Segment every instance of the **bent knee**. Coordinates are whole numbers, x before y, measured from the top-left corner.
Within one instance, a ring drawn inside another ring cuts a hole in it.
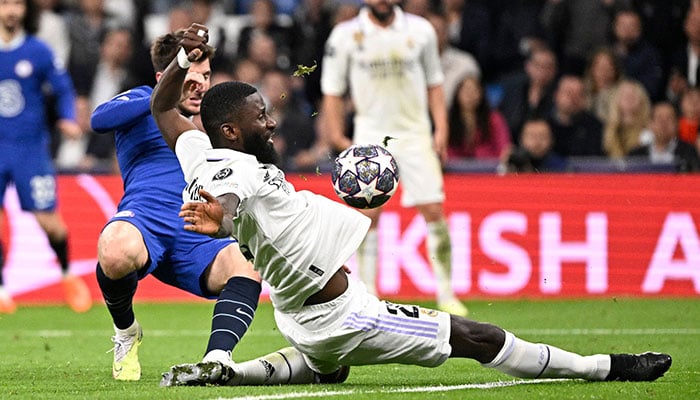
[[[133,225],[120,221],[116,221],[109,224],[103,231],[98,240],[98,260],[106,276],[111,279],[118,279],[130,273],[143,267],[148,259],[148,253],[141,234]]]

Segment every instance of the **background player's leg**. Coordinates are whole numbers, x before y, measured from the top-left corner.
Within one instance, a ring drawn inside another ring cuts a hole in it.
[[[46,233],[51,247],[55,253],[61,269],[63,278],[62,283],[64,291],[64,295],[69,306],[76,312],[86,312],[92,307],[92,299],[88,287],[80,277],[73,275],[69,272],[67,229],[62,219],[58,213],[53,212],[35,212],[34,214],[39,224]]]
[[[433,203],[417,206],[418,211],[424,216],[427,226],[427,234],[426,243],[428,258],[433,270],[437,283],[437,299],[438,309],[454,315],[465,316],[468,314],[468,309],[457,299],[452,288],[451,281],[451,240],[448,226],[443,216],[441,203]]]
[[[3,243],[0,239],[0,313],[9,314],[13,314],[16,310],[16,305],[13,300],[9,293],[4,289],[3,273],[5,261],[5,252]],[[0,213],[0,218],[2,217],[2,213]]]

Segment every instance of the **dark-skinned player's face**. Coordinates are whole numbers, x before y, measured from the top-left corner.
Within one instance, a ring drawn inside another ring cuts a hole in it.
[[[278,156],[274,148],[272,137],[277,124],[276,120],[269,115],[261,94],[257,92],[247,97],[241,113],[239,128],[241,129],[242,151],[255,156],[259,162],[273,164],[277,162]]]

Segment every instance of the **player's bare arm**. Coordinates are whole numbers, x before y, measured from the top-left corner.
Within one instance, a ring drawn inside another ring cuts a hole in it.
[[[442,85],[436,85],[428,88],[428,103],[430,112],[434,125],[434,148],[440,157],[442,161],[445,161],[447,156],[448,129],[447,114]]]
[[[182,50],[166,69],[154,89],[151,101],[151,108],[152,114],[157,123],[169,148],[174,149],[177,139],[183,132],[197,128],[190,120],[182,115],[178,109],[183,89],[183,84],[188,73],[188,69],[191,62],[196,62],[203,54],[201,47],[207,43],[208,37],[208,28],[203,25],[193,23],[188,29],[181,41]]]
[[[231,236],[233,229],[233,220],[237,215],[237,211],[240,200],[236,195],[231,193],[220,196],[216,198],[204,189],[200,189],[200,195],[206,202],[189,202],[182,205],[179,215],[189,225],[185,225],[185,229],[191,231],[218,238]]]
[[[322,116],[326,125],[327,138],[326,139],[330,146],[337,151],[342,151],[349,147],[353,143],[344,135],[344,121],[345,117],[344,100],[341,96],[329,95],[328,94],[323,97],[322,110]]]

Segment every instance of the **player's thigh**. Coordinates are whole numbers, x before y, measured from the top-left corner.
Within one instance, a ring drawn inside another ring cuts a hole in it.
[[[228,279],[224,277],[225,273],[221,271],[216,285],[208,285],[208,270],[220,252],[235,242],[231,239],[213,239],[207,236],[183,230],[178,230],[176,239],[168,250],[166,257],[152,272],[153,276],[165,283],[201,297],[216,298]]]
[[[399,170],[399,179],[402,189],[401,205],[405,207],[412,207],[420,204],[443,203],[445,196],[442,169],[440,161],[429,140],[421,139],[395,145],[394,149],[388,148],[396,160]]]
[[[220,292],[230,278],[236,276],[248,278],[259,282],[261,279],[259,274],[254,270],[251,262],[247,260],[241,252],[237,242],[233,242],[218,252],[212,264],[205,271],[205,278],[209,291],[216,293]]]

